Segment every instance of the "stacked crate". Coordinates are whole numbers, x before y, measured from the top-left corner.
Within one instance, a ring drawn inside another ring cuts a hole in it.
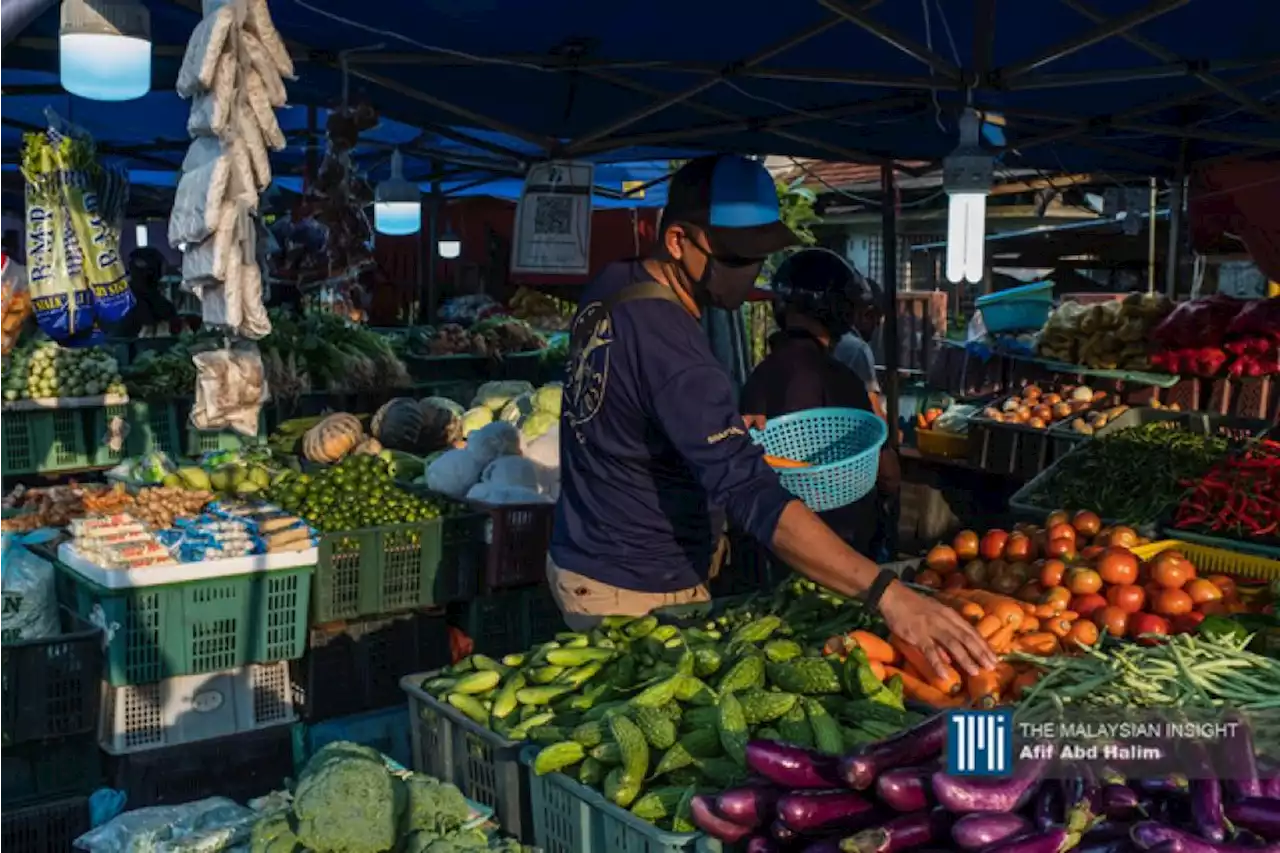
[[[3,647],[3,748],[0,773],[4,806],[1,846],[10,853],[70,853],[73,840],[89,828],[88,795],[101,783],[102,769],[96,742],[100,682],[103,663],[100,630],[66,611],[62,615],[62,633],[48,638],[6,641]]]
[[[156,567],[135,571],[107,571],[90,566],[65,545],[57,554],[59,598],[82,618],[102,626],[104,654],[100,700],[93,710],[106,785],[125,792],[130,808],[185,802],[216,794],[243,801],[279,788],[293,770],[291,727],[296,720],[288,661],[303,654],[315,551]]]

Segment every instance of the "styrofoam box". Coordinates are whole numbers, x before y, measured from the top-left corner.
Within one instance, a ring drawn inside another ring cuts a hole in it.
[[[104,684],[99,734],[102,747],[108,753],[118,755],[232,735],[295,722],[288,661],[252,664],[220,672],[176,677],[153,683],[115,687]]]

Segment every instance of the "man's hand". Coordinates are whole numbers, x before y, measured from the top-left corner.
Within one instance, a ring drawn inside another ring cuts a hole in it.
[[[766,424],[766,416],[762,414],[748,414],[743,416],[744,425],[749,429],[754,429],[761,430],[765,428]]]
[[[890,630],[920,649],[937,675],[941,675],[943,665],[953,662],[970,675],[995,666],[997,659],[987,642],[955,611],[932,598],[919,594],[900,582],[892,582],[881,597],[880,610]]]
[[[902,478],[898,454],[887,446],[880,449],[877,479],[877,484],[882,494],[889,496],[895,495],[900,491]]]

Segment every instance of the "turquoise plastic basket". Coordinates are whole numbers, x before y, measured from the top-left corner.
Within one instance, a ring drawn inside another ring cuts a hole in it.
[[[879,450],[887,438],[887,429],[883,421],[872,413],[854,409],[822,408],[799,412],[768,420],[764,431],[753,431],[753,437],[769,455],[809,463],[807,468],[777,470],[782,485],[814,511],[826,511],[851,504],[868,494],[874,487],[878,471]]]

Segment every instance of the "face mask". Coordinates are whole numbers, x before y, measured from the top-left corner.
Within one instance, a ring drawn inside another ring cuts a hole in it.
[[[693,282],[693,294],[697,304],[728,310],[736,310],[744,304],[751,292],[763,266],[763,260],[744,263],[729,263],[712,255],[689,239],[685,242],[706,256],[706,263],[702,276]]]

